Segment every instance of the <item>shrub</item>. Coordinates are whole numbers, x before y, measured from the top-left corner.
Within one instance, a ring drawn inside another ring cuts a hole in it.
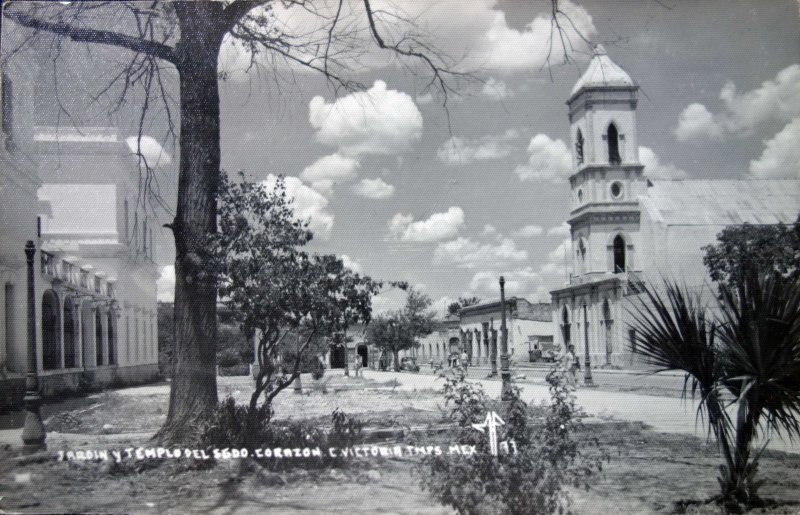
[[[458,424],[457,443],[474,445],[477,453],[471,456],[448,455],[426,456],[419,467],[422,477],[421,488],[429,490],[438,501],[453,508],[460,513],[564,513],[569,511],[569,497],[565,487],[588,486],[589,476],[602,469],[603,452],[586,453],[574,434],[580,427],[579,412],[570,389],[559,371],[553,369],[546,378],[550,385],[551,403],[545,410],[543,418],[536,417],[536,411],[521,400],[519,387],[513,386],[511,400],[501,403],[489,399],[479,385],[466,382],[463,369],[457,368],[445,375],[444,396],[450,409],[448,416]],[[513,445],[509,443],[509,452],[495,456],[490,453],[488,437],[471,426],[482,421],[491,410],[500,413],[505,423],[498,428],[498,441],[514,441],[517,452],[513,452]]]
[[[331,457],[327,451],[329,447],[348,447],[360,444],[363,440],[362,435],[363,423],[337,409],[332,413],[332,428],[326,431],[307,421],[290,421],[279,424],[271,423],[272,411],[266,404],[257,407],[252,420],[249,419],[251,411],[249,405],[237,405],[232,397],[228,397],[218,406],[211,423],[202,431],[201,442],[208,449],[247,448],[251,457],[254,449],[273,449],[318,448],[322,450],[321,457],[314,457],[297,459],[253,458],[261,465],[272,470],[290,467],[319,468],[341,465],[345,459],[338,457]]]
[[[220,376],[250,376],[250,364],[239,364],[232,366],[225,366],[227,367],[220,366],[218,371]]]

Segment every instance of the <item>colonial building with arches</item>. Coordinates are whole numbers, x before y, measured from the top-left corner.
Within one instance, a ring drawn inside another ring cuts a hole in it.
[[[142,382],[156,379],[158,372],[156,281],[159,275],[153,257],[153,227],[160,227],[155,210],[143,208],[138,190],[140,182],[138,160],[114,127],[54,127],[37,125],[35,96],[37,76],[35,60],[18,58],[3,63],[2,100],[3,121],[0,148],[0,265],[0,301],[5,309],[0,319],[0,387],[6,394],[0,403],[19,403],[28,357],[26,241],[33,241],[37,249],[34,259],[36,362],[44,395],[81,388]]]
[[[712,292],[704,264],[702,247],[714,243],[718,233],[727,226],[746,223],[763,225],[794,222],[800,209],[800,181],[795,179],[731,180],[650,179],[638,156],[637,119],[638,86],[624,70],[612,61],[602,47],[598,46],[585,72],[575,85],[567,102],[572,144],[573,172],[570,177],[571,209],[567,222],[571,230],[571,273],[564,287],[551,292],[552,319],[556,345],[562,348],[572,343],[582,362],[588,349],[592,365],[637,366],[628,347],[633,335],[630,326],[630,302],[636,300],[643,284],[661,285],[664,279],[675,279],[698,292]]]

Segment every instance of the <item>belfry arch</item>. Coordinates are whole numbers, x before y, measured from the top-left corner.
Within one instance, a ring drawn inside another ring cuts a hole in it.
[[[615,124],[613,122],[609,124],[607,132],[608,155],[609,163],[613,165],[618,165],[621,163],[621,159],[619,151],[619,137],[618,130]]]

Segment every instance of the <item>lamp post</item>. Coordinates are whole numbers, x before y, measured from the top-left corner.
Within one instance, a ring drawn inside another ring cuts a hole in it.
[[[501,399],[505,401],[510,400],[511,396],[511,377],[509,368],[508,339],[506,321],[506,312],[504,288],[505,281],[502,275],[499,280],[501,297],[501,351],[500,360],[501,368],[500,372],[502,384],[501,391]]]
[[[28,276],[27,281],[28,289],[27,296],[28,300],[27,313],[28,358],[27,362],[26,389],[24,398],[25,418],[22,434],[23,446],[23,452],[30,453],[46,449],[46,432],[41,418],[40,409],[41,398],[40,394],[37,367],[36,334],[35,301],[34,274],[34,258],[36,250],[33,240],[26,243],[25,250]]]

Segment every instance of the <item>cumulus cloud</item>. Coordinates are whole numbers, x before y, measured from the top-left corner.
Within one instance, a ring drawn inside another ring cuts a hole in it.
[[[455,265],[461,268],[469,269],[497,265],[510,262],[523,261],[528,259],[527,251],[517,248],[515,242],[510,238],[502,238],[498,243],[483,244],[476,242],[469,238],[461,237],[454,240],[439,244],[434,252],[434,264]]]
[[[544,134],[538,134],[531,139],[527,151],[530,157],[527,164],[517,166],[515,172],[522,181],[531,181],[546,180],[558,183],[568,177],[572,171],[572,160],[570,152],[566,144],[560,139],[553,140]]]
[[[563,221],[562,224],[547,229],[546,234],[549,236],[557,235],[555,236],[569,236],[571,233],[571,229],[569,224]]]
[[[688,174],[684,170],[677,168],[674,164],[661,163],[659,157],[650,147],[639,146],[639,157],[640,161],[644,166],[644,172],[645,176],[655,179],[680,179],[687,178]]]
[[[301,172],[300,176],[303,180],[311,182],[330,181],[346,181],[355,177],[360,164],[357,160],[352,158],[343,156],[338,153],[334,153],[323,157],[307,167]]]
[[[363,270],[362,266],[359,262],[345,254],[338,256],[342,261],[345,267],[349,269],[353,272],[358,274],[362,274]]]
[[[393,237],[402,241],[417,242],[423,242],[438,241],[454,237],[464,222],[464,211],[459,207],[450,207],[447,212],[433,214],[428,219],[415,222],[412,215],[396,214],[388,223],[390,233]]]
[[[675,134],[679,141],[686,141],[703,138],[719,139],[727,135],[747,135],[759,126],[771,122],[787,123],[800,115],[800,65],[794,64],[780,71],[773,80],[764,81],[760,87],[744,93],[738,93],[735,85],[731,82],[726,83],[719,96],[724,105],[724,111],[713,115],[704,105],[696,103],[690,105],[681,113]]]
[[[292,205],[297,218],[310,221],[309,229],[317,236],[326,240],[330,235],[334,222],[334,215],[326,210],[329,202],[325,196],[306,185],[299,179],[295,177],[285,177],[284,179],[287,195],[295,200]],[[278,177],[271,173],[263,183],[268,189],[274,189]]]
[[[513,270],[507,270],[502,272],[488,271],[482,271],[475,273],[470,282],[470,290],[480,295],[492,297],[499,296],[499,278],[502,274],[505,280],[505,290],[507,295],[511,295],[527,297],[536,290],[540,283],[541,279],[540,274],[531,267],[524,267]]]
[[[309,122],[317,130],[316,137],[320,142],[339,148],[340,153],[347,156],[356,156],[364,154],[380,154],[389,155],[408,150],[411,142],[420,138],[423,125],[422,115],[411,97],[399,91],[388,89],[385,82],[378,80],[368,91],[356,92],[329,103],[321,96],[314,97],[309,103]]]
[[[475,48],[477,59],[484,58],[484,68],[506,72],[537,70],[547,63],[548,52],[551,52],[550,61],[556,63],[564,61],[564,50],[559,42],[559,37],[551,43],[552,29],[550,17],[543,15],[538,16],[521,30],[514,29],[507,24],[503,11],[492,11],[493,17],[489,27]],[[584,8],[566,0],[559,2],[559,9],[564,13],[561,17],[563,29],[568,53],[571,45],[579,47],[583,37],[588,38],[596,32],[592,18]]]
[[[366,198],[375,199],[382,199],[392,197],[396,187],[385,182],[381,178],[369,179],[363,179],[353,187],[353,190],[356,194]]]
[[[509,89],[504,81],[495,79],[494,77],[490,77],[483,86],[481,93],[485,96],[494,101],[499,101],[513,96],[513,91]]]
[[[142,136],[140,139],[134,136],[126,138],[126,143],[130,150],[135,154],[140,154],[146,160],[146,164],[152,168],[158,166],[168,165],[172,162],[172,158],[169,153],[165,150],[157,140],[149,136]]]
[[[535,225],[528,225],[521,228],[514,232],[514,237],[527,238],[542,235],[544,230],[541,226]]]
[[[489,135],[475,139],[471,139],[455,136],[447,140],[437,151],[437,157],[443,162],[452,166],[462,165],[477,161],[501,159],[509,155],[513,149],[509,143],[519,137],[518,131],[510,129],[499,135]]]
[[[800,178],[800,117],[793,120],[771,139],[765,142],[765,149],[759,158],[751,161],[749,167],[750,173],[759,178],[768,178],[781,177]]]
[[[157,291],[157,300],[163,302],[174,302],[174,293],[176,280],[175,269],[174,265],[162,266],[160,278],[156,281]]]
[[[703,104],[693,103],[686,107],[679,116],[679,122],[674,132],[678,141],[684,142],[702,138],[705,138],[717,140],[721,139],[723,130],[719,123],[715,121],[714,117]]]

